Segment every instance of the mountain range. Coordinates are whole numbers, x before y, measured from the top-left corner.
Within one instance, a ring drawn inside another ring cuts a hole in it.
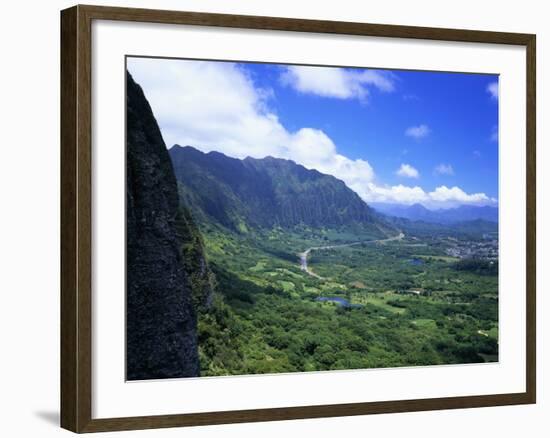
[[[468,221],[475,221],[480,220],[498,223],[498,208],[490,206],[483,206],[461,205],[455,208],[431,210],[418,203],[412,205],[408,205],[384,203],[371,203],[370,205],[377,211],[385,215],[408,219],[412,221],[421,221],[430,223],[451,224]]]
[[[204,153],[190,146],[183,147],[176,145],[169,150],[183,203],[190,208],[197,220],[211,220],[236,231],[245,232],[249,228],[293,227],[299,225],[314,227],[333,227],[356,225],[380,229],[387,225],[383,223],[378,214],[340,180],[332,176],[323,174],[315,170],[310,170],[292,161],[273,157],[236,159],[217,152]]]

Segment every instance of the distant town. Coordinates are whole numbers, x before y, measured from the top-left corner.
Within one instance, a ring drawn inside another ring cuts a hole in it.
[[[484,240],[478,241],[463,241],[451,238],[448,238],[452,246],[446,249],[446,254],[453,257],[457,257],[462,259],[467,258],[473,258],[491,261],[498,261],[498,233],[489,233],[483,235]]]

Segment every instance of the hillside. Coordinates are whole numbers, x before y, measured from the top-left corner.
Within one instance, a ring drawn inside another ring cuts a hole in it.
[[[184,203],[188,205],[197,219],[214,221],[230,229],[244,233],[250,228],[262,228],[267,229],[275,227],[289,228],[300,225],[312,227],[325,227],[358,226],[375,230],[382,235],[380,230],[387,226],[369,206],[340,180],[334,177],[306,168],[291,161],[269,157],[261,159],[247,158],[243,160],[228,157],[218,152],[204,153],[190,146],[183,147],[176,145],[169,150]]]

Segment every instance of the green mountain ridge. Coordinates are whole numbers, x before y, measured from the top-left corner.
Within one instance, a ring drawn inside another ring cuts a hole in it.
[[[252,228],[270,229],[275,227],[290,228],[298,226],[317,228],[359,227],[371,230],[382,236],[395,233],[395,229],[385,221],[353,191],[346,186],[344,182],[332,176],[308,169],[290,160],[269,157],[258,159],[248,157],[242,160],[230,157],[218,152],[204,153],[190,146],[175,145],[169,150],[183,203],[189,207],[198,221],[212,221],[234,231],[243,233]]]

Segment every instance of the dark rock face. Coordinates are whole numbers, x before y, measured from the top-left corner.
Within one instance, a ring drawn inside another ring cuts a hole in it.
[[[214,273],[211,270],[206,259],[203,240],[199,229],[195,223],[189,210],[181,204],[176,222],[176,229],[181,242],[180,251],[182,257],[183,267],[191,285],[193,307],[199,314],[210,311],[213,301],[216,282]]]
[[[127,380],[197,376],[200,369],[199,365],[195,314],[192,303],[191,288],[183,267],[180,249],[182,243],[176,228],[179,211],[177,185],[168,153],[152,111],[141,89],[127,73],[127,278]]]

